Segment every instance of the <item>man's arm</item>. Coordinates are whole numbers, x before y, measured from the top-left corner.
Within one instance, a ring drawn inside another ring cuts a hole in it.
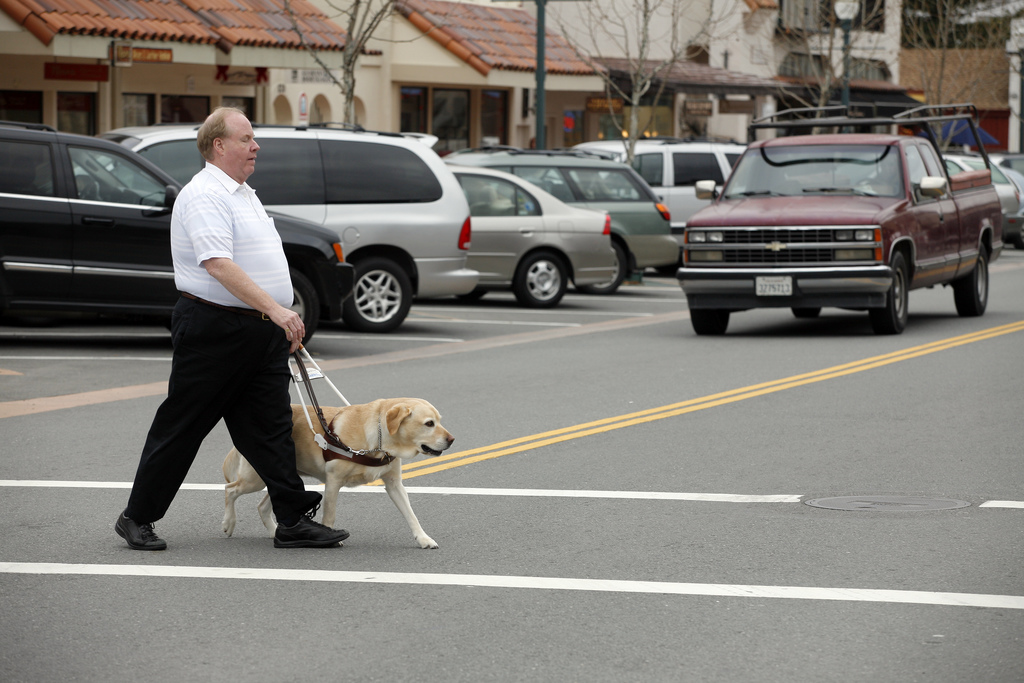
[[[255,283],[242,268],[229,258],[217,257],[204,260],[202,264],[209,274],[213,277],[234,296],[254,309],[263,313],[275,324],[285,330],[287,339],[291,342],[290,353],[295,353],[305,334],[304,324],[300,316],[295,312],[278,304],[272,297]]]

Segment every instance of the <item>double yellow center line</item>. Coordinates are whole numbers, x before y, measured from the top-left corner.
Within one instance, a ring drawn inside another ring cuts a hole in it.
[[[611,431],[745,400],[797,387],[853,374],[972,343],[1024,330],[1024,320],[1013,323],[820,370],[663,406],[514,439],[483,447],[405,464],[403,468],[403,478],[410,478]]]

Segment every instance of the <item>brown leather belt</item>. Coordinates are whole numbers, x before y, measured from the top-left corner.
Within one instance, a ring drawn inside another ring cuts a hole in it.
[[[208,301],[186,292],[179,292],[182,297],[192,300],[205,305],[232,312],[238,314],[259,318],[265,320],[271,320],[263,313],[253,309],[238,307],[227,306]]]

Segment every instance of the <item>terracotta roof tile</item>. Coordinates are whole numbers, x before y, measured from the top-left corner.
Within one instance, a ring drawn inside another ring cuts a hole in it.
[[[301,41],[283,7],[283,0],[6,0],[2,6],[6,13],[48,45],[55,34],[108,36],[112,38],[215,44],[227,51],[235,44],[262,47],[301,48]],[[340,50],[344,46],[345,32],[311,4],[303,0],[290,3],[307,43],[324,50]]]
[[[691,61],[683,61],[675,64],[664,74],[663,79],[668,85],[690,93],[745,94],[753,95],[776,94],[788,88],[788,84],[780,80],[733,71]],[[625,59],[602,58],[598,61],[614,75],[628,73],[632,70],[632,63]],[[652,70],[658,66],[659,62],[650,61],[646,64]]]
[[[399,0],[395,9],[421,30],[485,75],[493,67],[501,70],[532,71],[536,69],[536,19],[522,10],[437,0]],[[547,30],[545,46],[545,64],[547,72],[557,74],[587,75],[595,73],[595,69],[577,56],[565,39]]]

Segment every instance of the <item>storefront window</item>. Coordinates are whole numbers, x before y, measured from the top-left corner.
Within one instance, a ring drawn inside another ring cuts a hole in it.
[[[642,106],[637,108],[638,112],[639,137],[671,136],[673,132],[672,117],[672,110],[670,106],[660,106],[656,107]],[[599,139],[616,140],[626,137],[629,126],[631,107],[624,105],[622,115],[613,116],[609,114],[601,114],[599,120]]]
[[[95,126],[95,118],[94,97],[93,93],[59,93],[57,95],[57,127],[60,131],[92,136],[96,133]]]
[[[161,123],[188,123],[204,121],[210,112],[209,96],[161,96]]]
[[[241,110],[250,121],[253,119],[253,98],[249,97],[225,96],[222,99],[222,106],[229,107],[233,107]]]
[[[154,95],[150,94],[132,94],[126,93],[122,95],[123,103],[123,110],[124,126],[147,126],[154,124]]]
[[[401,87],[400,132],[416,132],[425,133],[427,129],[427,92],[426,88],[410,87]]]
[[[433,93],[432,120],[432,134],[440,138],[433,148],[441,154],[469,147],[469,90],[457,90],[435,89]]]
[[[0,120],[5,120],[26,123],[42,123],[42,92],[3,90],[0,94]]]
[[[584,111],[567,111],[563,113],[563,146],[570,147],[585,141],[584,132]]]
[[[503,90],[483,90],[481,94],[481,141],[484,146],[502,145],[507,143],[508,117],[508,92]]]

